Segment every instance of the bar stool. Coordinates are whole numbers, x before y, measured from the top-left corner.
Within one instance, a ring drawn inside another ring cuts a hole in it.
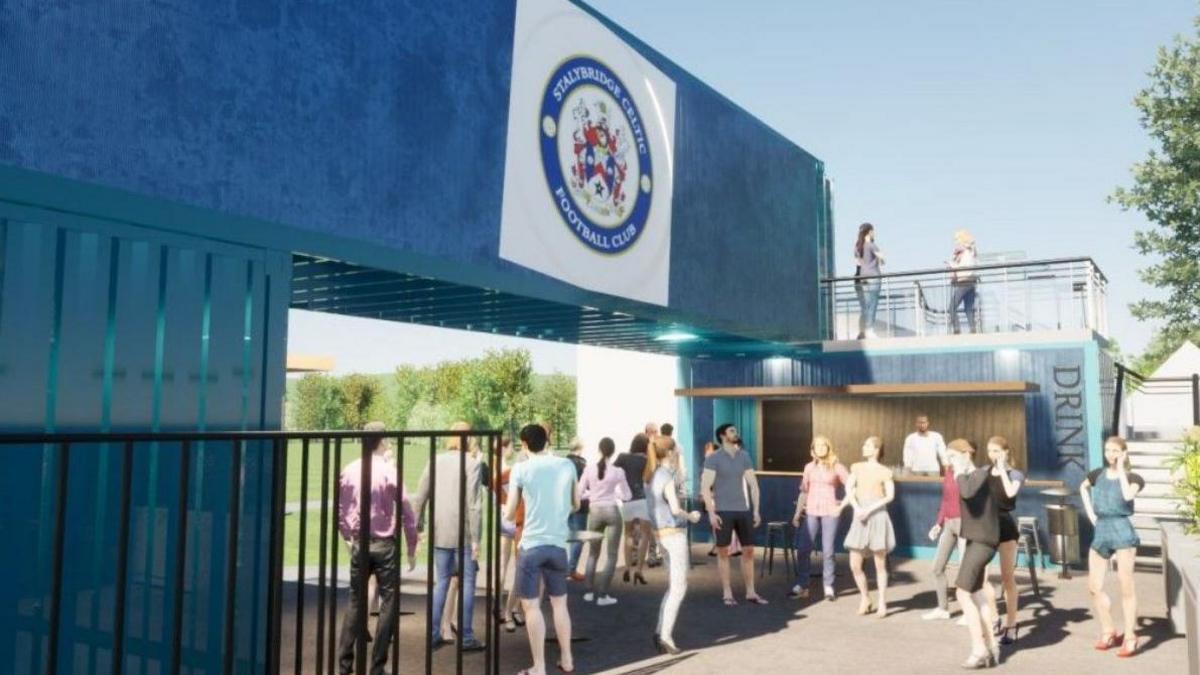
[[[1038,535],[1038,520],[1036,516],[1018,516],[1017,521],[1019,538],[1018,543],[1018,554],[1024,552],[1035,596],[1040,598],[1040,590],[1036,574],[1036,559],[1045,570],[1045,561]]]
[[[784,562],[790,573],[794,573],[795,567],[793,558],[791,541],[788,536],[791,526],[789,522],[783,521],[775,521],[767,523],[765,548],[760,566],[760,577],[773,573],[773,564],[777,540],[782,550]]]

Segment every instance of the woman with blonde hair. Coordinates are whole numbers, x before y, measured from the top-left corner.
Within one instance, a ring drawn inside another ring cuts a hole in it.
[[[954,233],[955,247],[951,260],[947,263],[951,269],[951,277],[952,297],[949,309],[950,326],[954,334],[959,334],[958,308],[961,303],[967,317],[970,333],[979,333],[979,322],[975,307],[977,297],[976,284],[976,272],[972,269],[977,263],[977,252],[975,239],[968,231],[960,229]]]
[[[666,558],[669,582],[667,591],[660,606],[654,639],[655,647],[662,653],[676,654],[680,652],[673,639],[673,630],[680,606],[686,593],[689,562],[687,530],[688,523],[698,523],[701,515],[697,510],[689,513],[682,509],[676,492],[675,473],[678,467],[678,453],[674,453],[675,441],[666,435],[654,438],[647,456],[647,462],[643,475],[649,523],[654,529]]]
[[[883,442],[878,436],[870,436],[861,447],[864,460],[852,465],[846,487],[846,496],[839,510],[851,507],[854,515],[851,526],[844,540],[844,546],[850,553],[850,564],[856,585],[862,596],[858,613],[864,615],[871,613],[873,608],[869,593],[868,579],[863,568],[864,556],[869,553],[873,556],[877,582],[878,604],[875,609],[877,619],[887,616],[886,594],[888,579],[886,557],[896,546],[895,532],[886,508],[895,498],[895,487],[892,470],[882,464]]]
[[[1130,472],[1126,441],[1118,436],[1113,436],[1106,441],[1104,447],[1105,466],[1090,472],[1079,488],[1087,515],[1096,530],[1089,552],[1089,589],[1097,616],[1102,626],[1101,638],[1094,645],[1097,650],[1105,651],[1121,644],[1117,657],[1131,657],[1137,652],[1137,601],[1133,575],[1136,551],[1140,541],[1130,519],[1133,512],[1133,500],[1145,485],[1143,478]],[[1114,556],[1117,562],[1117,573],[1121,590],[1124,625],[1124,634],[1116,633],[1111,612],[1111,601],[1104,591],[1104,582],[1109,562]]]
[[[818,434],[811,443],[811,460],[804,469],[792,524],[795,529],[795,544],[797,559],[797,579],[789,598],[807,598],[809,594],[811,556],[817,537],[821,536],[824,596],[828,600],[835,600],[835,540],[839,523],[840,505],[837,490],[846,486],[849,475],[847,469],[840,462],[830,439]]]

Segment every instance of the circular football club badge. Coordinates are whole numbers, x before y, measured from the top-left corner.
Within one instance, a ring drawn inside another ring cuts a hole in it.
[[[619,254],[636,244],[646,225],[653,193],[651,154],[641,115],[628,90],[614,72],[598,60],[585,56],[575,56],[560,64],[550,77],[543,95],[538,126],[542,165],[552,199],[565,224],[581,242],[600,253]]]

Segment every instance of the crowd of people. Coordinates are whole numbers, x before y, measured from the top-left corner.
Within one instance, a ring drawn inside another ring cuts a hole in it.
[[[367,597],[381,606],[372,653],[373,673],[386,664],[397,578],[396,527],[405,528],[410,571],[427,508],[434,523],[435,580],[429,638],[434,649],[459,640],[464,651],[484,650],[472,627],[481,530],[481,506],[489,489],[496,490],[502,509],[500,560],[503,598],[496,616],[510,634],[525,626],[533,662],[525,675],[546,673],[544,597],[548,597],[559,651],[558,671],[574,672],[567,593],[571,582],[584,585],[583,601],[603,608],[619,603],[612,586],[620,554],[624,552],[624,582],[646,584],[644,568],[656,559],[667,568],[667,585],[655,623],[654,644],[660,653],[677,654],[675,623],[687,589],[690,554],[689,528],[704,517],[698,509],[689,511],[684,456],[672,436],[672,426],[651,424],[633,438],[628,452],[617,455],[613,439],[600,439],[597,462],[586,462],[581,442],[573,442],[565,458],[548,451],[549,426],[535,423],[520,429],[518,448],[503,440],[498,466],[489,468],[478,447],[461,448],[456,436],[424,471],[411,501],[398,484],[388,441],[367,439],[372,456],[370,574],[379,580]],[[1025,476],[1013,467],[1009,441],[998,435],[986,441],[986,460],[977,467],[975,445],[962,437],[946,443],[921,414],[903,449],[904,469],[942,475],[942,496],[928,536],[937,545],[931,573],[938,605],[921,616],[928,621],[951,619],[947,565],[956,549],[960,561],[953,585],[971,647],[963,668],[993,667],[1018,641],[1016,567],[1019,531],[1013,515]],[[797,577],[788,598],[809,600],[811,554],[821,551],[823,598],[835,602],[835,553],[843,512],[853,514],[842,540],[859,598],[857,614],[888,617],[888,555],[897,545],[888,508],[897,493],[892,469],[884,464],[884,441],[875,435],[862,442],[861,459],[845,467],[829,437],[817,435],[799,482],[794,514]],[[1113,436],[1104,445],[1105,466],[1089,473],[1080,490],[1086,513],[1096,528],[1089,558],[1089,587],[1102,631],[1095,647],[1127,657],[1137,653],[1137,605],[1132,576],[1138,537],[1130,521],[1133,500],[1145,482],[1130,470],[1124,440]],[[750,605],[769,604],[755,589],[754,535],[762,523],[760,493],[753,463],[734,424],[721,424],[705,449],[699,484],[701,501],[713,534],[724,606],[735,606],[730,559],[740,551],[743,600]],[[361,465],[357,459],[341,472],[340,530],[353,549],[358,545]],[[343,673],[351,672],[357,627],[359,570],[355,552],[351,572],[351,599],[342,628],[338,659]],[[1123,632],[1116,631],[1103,579],[1115,557],[1124,614]],[[463,583],[463,626],[454,625],[456,584]],[[988,579],[993,559],[998,560],[1000,594]],[[459,484],[466,482],[465,513],[460,513]],[[873,560],[875,595],[863,564]],[[454,431],[469,432],[469,425],[457,424]],[[1004,599],[1004,616],[998,612],[998,598]]]

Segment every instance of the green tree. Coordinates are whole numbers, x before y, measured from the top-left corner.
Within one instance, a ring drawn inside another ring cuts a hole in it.
[[[302,377],[294,386],[292,409],[292,423],[295,428],[301,430],[324,430],[342,427],[343,401],[341,389],[333,378],[323,374],[311,373]]]
[[[563,447],[577,432],[576,410],[577,402],[576,378],[557,373],[539,377],[534,386],[533,397],[533,411],[536,418],[547,422],[551,425],[553,433],[552,443],[554,447]]]
[[[467,360],[441,361],[427,372],[428,397],[431,403],[455,410],[458,402],[464,378],[470,367],[470,362]]]
[[[344,376],[339,383],[342,395],[342,421],[347,429],[361,429],[369,420],[368,415],[376,401],[381,397],[382,388],[377,378],[357,373]]]
[[[414,406],[409,419],[411,429],[418,430],[428,430],[447,429],[453,421],[450,413],[446,408],[434,404],[426,400],[421,400]],[[424,447],[428,448],[428,441],[423,441]]]
[[[479,400],[482,406],[480,423],[494,429],[513,428],[520,419],[529,416],[531,409],[531,397],[534,389],[532,359],[527,349],[505,349],[501,350],[488,350],[483,358],[478,360],[475,370],[477,386],[484,387]]]
[[[490,350],[481,358],[441,362],[429,371],[427,388],[431,402],[446,409],[454,419],[466,421],[476,428],[501,428],[514,425],[516,421],[528,415],[530,410],[529,400],[533,390],[532,360],[527,350]]]
[[[409,423],[414,410],[419,402],[427,395],[428,385],[428,376],[426,370],[410,365],[403,365],[395,368],[394,377],[396,385],[393,412],[393,421],[397,429],[410,429]]]
[[[1139,272],[1143,282],[1167,292],[1164,299],[1143,299],[1131,305],[1132,314],[1140,320],[1163,320],[1169,333],[1162,345],[1178,344],[1177,340],[1200,329],[1200,21],[1195,22],[1197,33],[1187,38],[1177,36],[1171,46],[1159,48],[1156,65],[1150,73],[1151,83],[1135,97],[1134,104],[1141,114],[1141,122],[1156,146],[1144,161],[1134,165],[1132,187],[1116,189],[1111,198],[1124,209],[1134,209],[1142,213],[1156,227],[1135,233],[1135,250],[1155,261]]]

